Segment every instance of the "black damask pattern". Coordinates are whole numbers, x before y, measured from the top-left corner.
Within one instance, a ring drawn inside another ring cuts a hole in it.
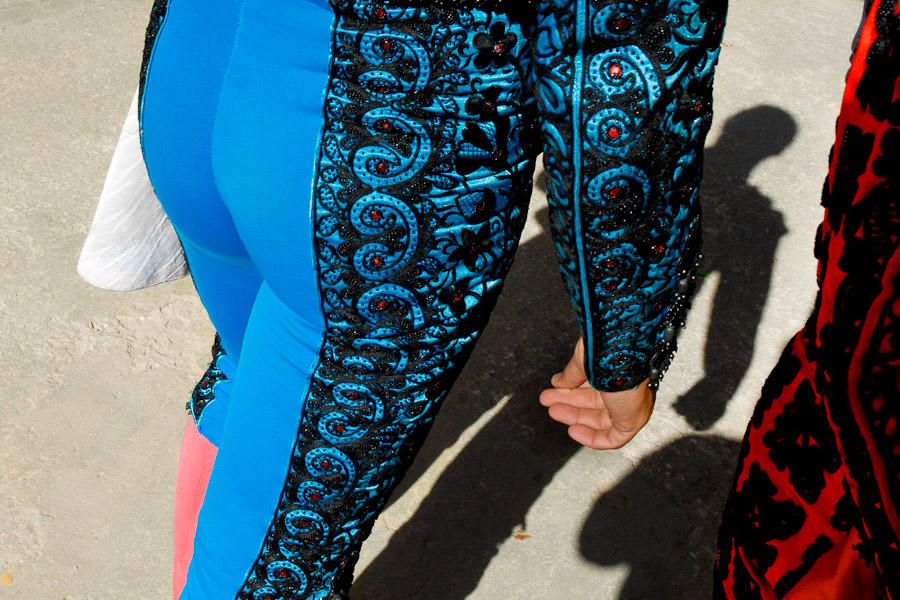
[[[800,361],[793,353],[793,342],[789,342],[783,351],[776,365],[764,384],[757,407],[751,419],[751,426],[758,429],[762,426],[765,412],[772,407],[774,399],[782,396],[786,387],[794,381],[800,373],[802,366]]]
[[[868,565],[873,565],[874,557],[869,536],[863,523],[859,509],[849,489],[849,486],[845,480],[844,485],[845,493],[835,505],[834,512],[829,521],[836,531],[848,533],[854,528],[859,535],[862,541],[853,547],[861,559]]]
[[[849,166],[837,171],[831,191],[826,185],[825,203],[828,210],[828,227],[822,245],[843,243],[843,250],[837,262],[820,256],[823,277],[842,281],[834,297],[834,315],[819,324],[817,353],[826,368],[820,373],[816,383],[822,386],[833,422],[852,424],[858,422],[846,398],[851,389],[857,394],[868,432],[864,433],[856,426],[842,426],[838,431],[848,470],[857,483],[856,498],[864,529],[872,537],[867,542],[888,588],[900,590],[900,552],[897,547],[897,537],[884,511],[885,504],[900,501],[900,486],[894,477],[887,498],[878,484],[874,471],[872,451],[866,437],[878,448],[878,460],[893,473],[900,472],[900,462],[895,453],[900,438],[891,424],[900,419],[896,380],[898,351],[894,334],[898,325],[894,303],[888,302],[876,317],[880,320],[869,338],[861,329],[874,302],[892,284],[885,280],[885,270],[900,246],[900,208],[898,204],[897,163],[899,132],[885,127],[880,138],[853,124],[846,126],[839,155]],[[896,0],[882,0],[875,17],[877,36],[866,57],[866,69],[855,92],[861,110],[894,128],[900,125],[893,96],[900,67],[897,56],[898,26]],[[851,178],[868,178],[865,196],[859,198],[859,184]],[[863,360],[859,367],[852,367],[851,362],[861,347]],[[847,379],[850,372],[859,373],[858,385]]]
[[[739,490],[729,500],[727,510],[733,512],[734,534],[734,540],[743,550],[748,561],[753,561],[762,574],[775,563],[777,553],[776,547],[768,542],[776,540],[786,540],[800,530],[805,520],[805,514],[802,509],[790,500],[776,501],[773,497],[779,492],[767,474],[754,462],[750,467],[748,476]]]
[[[896,2],[892,0],[883,0],[878,8],[875,28],[878,34],[866,58],[867,68],[857,87],[857,96],[864,111],[869,111],[878,121],[886,121],[895,127],[900,127],[900,99],[894,96],[896,75],[900,69],[900,23],[896,16]]]
[[[782,413],[774,419],[774,428],[763,435],[763,442],[769,449],[769,456],[776,468],[781,471],[788,469],[790,483],[803,500],[809,504],[815,503],[825,486],[825,473],[835,473],[842,465],[832,430],[830,429],[824,405],[819,402],[809,381],[805,379],[800,382],[790,402],[786,403]]]
[[[810,570],[815,562],[828,551],[835,546],[827,536],[820,535],[803,553],[800,558],[801,562],[799,566],[783,575],[777,582],[774,589],[776,594],[779,598],[783,598]]]

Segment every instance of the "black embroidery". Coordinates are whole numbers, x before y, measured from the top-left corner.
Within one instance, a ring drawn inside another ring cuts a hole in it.
[[[768,476],[755,462],[750,468],[749,474],[742,487],[729,502],[729,507],[734,510],[734,541],[742,547],[747,560],[754,561],[762,574],[776,561],[777,549],[768,542],[775,540],[786,540],[800,530],[805,520],[805,515],[801,508],[791,501],[777,501],[773,499],[778,490]]]
[[[225,354],[220,337],[216,334],[212,348],[212,361],[201,379],[196,385],[192,393],[191,399],[186,405],[186,409],[195,422],[199,424],[203,411],[209,404],[215,400],[215,386],[227,378],[219,367],[218,362]]]
[[[810,570],[816,561],[833,547],[833,544],[828,537],[821,535],[816,539],[814,543],[803,552],[800,566],[788,572],[778,580],[775,586],[775,593],[779,598],[783,598]]]
[[[825,486],[825,473],[835,473],[841,465],[833,434],[828,424],[824,405],[816,402],[816,396],[809,381],[804,378],[798,386],[791,401],[786,404],[782,413],[774,419],[774,428],[763,435],[763,442],[769,449],[769,457],[778,470],[788,469],[790,482],[801,498],[809,504],[815,503]]]
[[[147,72],[155,43],[160,30],[165,19],[168,6],[168,0],[154,0],[148,25],[146,29],[142,63],[139,78],[139,98],[143,98],[145,84]],[[142,107],[142,102],[138,102],[139,112]]]

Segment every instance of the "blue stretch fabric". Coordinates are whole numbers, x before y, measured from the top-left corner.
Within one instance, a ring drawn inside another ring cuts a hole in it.
[[[709,125],[711,80],[724,16],[723,0],[509,2],[430,3],[293,0],[157,0],[152,15],[142,80],[141,120],[146,162],[157,193],[183,243],[198,291],[219,334],[212,363],[189,404],[202,434],[220,447],[196,532],[193,558],[182,599],[234,598],[258,600],[322,598],[349,588],[359,546],[414,455],[489,316],[513,257],[524,220],[535,158],[544,143],[553,226],[564,277],[588,343],[591,380],[599,389],[628,389],[649,376],[657,381],[674,348],[674,326],[684,317],[699,245],[697,196],[703,140]]]

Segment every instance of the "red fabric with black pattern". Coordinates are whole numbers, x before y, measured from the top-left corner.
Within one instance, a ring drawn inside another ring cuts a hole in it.
[[[820,290],[813,313],[804,329],[791,341],[766,383],[745,437],[738,471],[720,532],[715,597],[719,599],[900,599],[900,343],[900,87],[900,19],[897,0],[876,0],[869,12],[848,79],[823,198],[825,217],[816,239]]]

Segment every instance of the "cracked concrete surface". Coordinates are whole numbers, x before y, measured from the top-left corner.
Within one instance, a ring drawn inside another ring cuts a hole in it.
[[[762,383],[786,341],[806,318],[815,294],[814,232],[822,214],[818,201],[861,0],[733,1],[716,86],[716,121],[708,142],[704,210],[706,269],[677,358],[665,380],[651,424],[623,451],[602,453],[578,449],[535,402],[547,378],[563,364],[576,333],[546,233],[546,209],[538,189],[519,256],[490,327],[449,400],[418,460],[364,549],[355,590],[357,600],[566,599],[574,597],[613,600],[708,598],[716,529],[743,430]],[[205,366],[213,332],[188,280],[126,294],[93,289],[76,277],[75,264],[136,81],[149,0],[0,0],[0,432],[0,600],[68,600],[162,598],[170,596],[172,496],[186,397]]]

